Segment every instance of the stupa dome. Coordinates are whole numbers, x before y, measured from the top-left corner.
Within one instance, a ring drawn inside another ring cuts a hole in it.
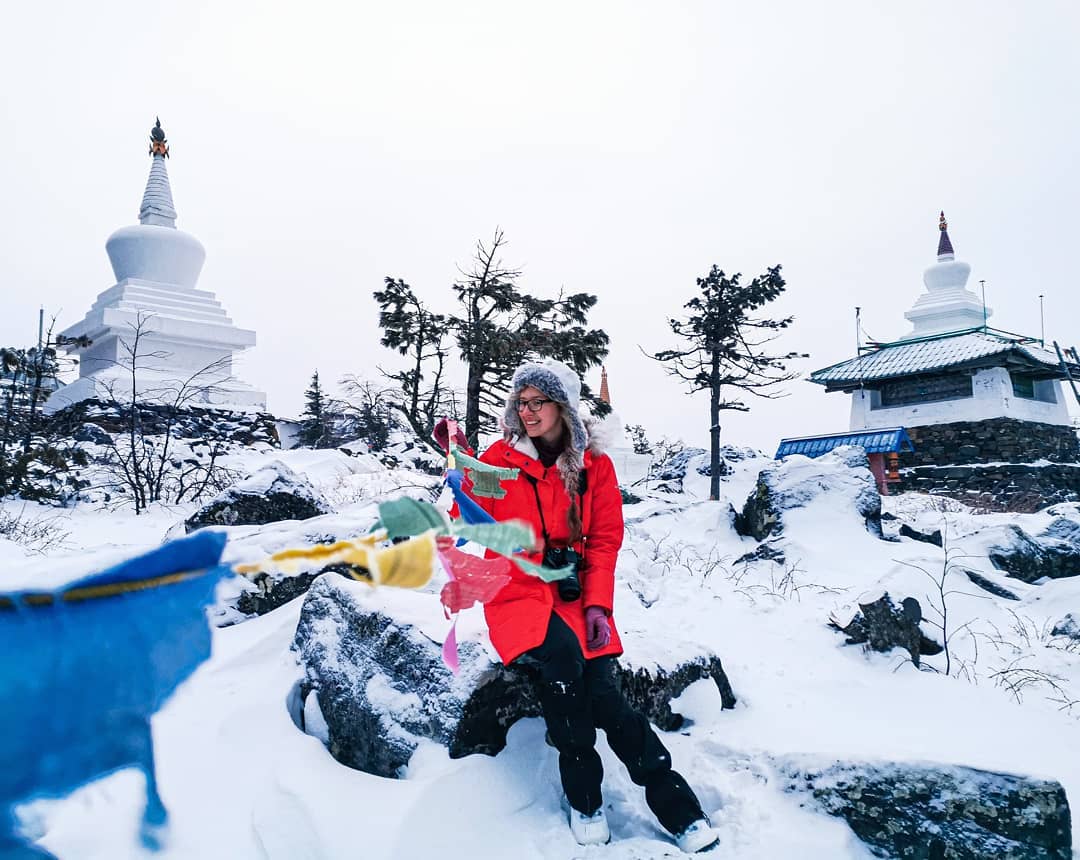
[[[204,247],[194,236],[173,227],[145,224],[139,224],[119,228],[106,241],[106,250],[118,284],[128,278],[193,288],[197,283],[206,255]]]

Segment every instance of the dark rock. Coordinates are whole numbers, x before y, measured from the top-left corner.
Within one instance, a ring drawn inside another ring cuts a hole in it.
[[[331,509],[306,480],[298,476],[282,463],[274,462],[220,494],[184,522],[188,532],[207,526],[258,525],[287,520],[302,520],[328,513]]]
[[[745,564],[760,561],[772,561],[782,565],[785,562],[786,558],[782,549],[770,542],[762,542],[755,550],[736,559],[735,564]]]
[[[817,806],[830,815],[841,817],[876,856],[892,858],[978,860],[997,858],[1012,860],[1072,860],[1071,814],[1065,791],[1058,782],[962,767],[903,764],[840,764],[821,769],[803,768],[790,764],[780,766],[789,776],[788,792],[808,792]]]
[[[988,551],[990,562],[998,569],[1025,582],[1032,583],[1044,578],[1062,578],[1080,575],[1080,542],[1077,538],[1076,523],[1058,520],[1053,523],[1039,537],[1033,538],[1016,525],[1006,525],[1006,538]]]
[[[1021,599],[1015,593],[993,582],[975,571],[964,569],[964,572],[972,583],[986,591],[996,596],[1013,601]]]
[[[1055,636],[1063,636],[1080,641],[1080,619],[1072,613],[1068,613],[1059,621],[1055,624],[1050,633]]]
[[[87,422],[82,424],[76,429],[72,435],[73,439],[78,442],[86,442],[104,446],[111,444],[112,438],[106,431],[94,423]]]
[[[410,625],[378,612],[366,611],[350,589],[360,587],[326,575],[312,583],[304,603],[293,646],[306,670],[301,697],[315,696],[326,725],[328,750],[337,761],[366,772],[389,777],[399,776],[422,737],[446,746],[454,759],[477,752],[492,755],[504,748],[507,730],[518,719],[540,715],[530,677],[522,670],[492,662],[476,643],[462,642],[459,651],[461,670],[455,677],[441,661],[441,646]],[[719,689],[724,708],[734,707],[735,697],[718,657],[702,654],[668,669],[635,669],[620,664],[620,681],[629,701],[664,731],[678,729],[684,718],[672,711],[669,703],[695,681],[710,677]]]
[[[263,615],[285,604],[308,591],[313,581],[325,571],[319,571],[277,578],[264,574],[257,575],[250,580],[257,590],[243,591],[236,600],[236,609],[246,615]]]
[[[922,532],[906,524],[902,524],[899,529],[899,534],[904,537],[941,547],[943,546],[942,531],[939,529],[929,533]]]
[[[642,498],[623,486],[621,484],[619,488],[622,499],[624,505],[641,503]]]
[[[921,607],[916,599],[911,597],[904,598],[900,607],[896,606],[888,594],[884,593],[873,599],[862,599],[859,604],[860,610],[844,627],[832,621],[832,625],[847,635],[846,644],[865,644],[874,651],[887,652],[896,647],[901,647],[908,651],[914,664],[920,665],[920,655],[932,656],[941,653],[944,647],[925,635],[918,624],[922,619]]]

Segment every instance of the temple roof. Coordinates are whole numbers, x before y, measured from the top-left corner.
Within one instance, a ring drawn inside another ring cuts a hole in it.
[[[805,437],[795,437],[782,439],[775,455],[774,460],[793,454],[800,454],[812,458],[824,455],[838,447],[849,445],[861,446],[868,454],[906,451],[914,451],[914,446],[903,427],[893,427],[844,433]]]
[[[873,351],[814,372],[809,377],[811,382],[826,385],[827,390],[845,390],[859,387],[866,382],[923,374],[953,368],[970,368],[990,366],[1008,366],[1028,369],[1046,377],[1063,378],[1065,374],[1055,353],[1028,340],[986,329],[976,329],[916,340],[908,340],[884,345]],[[1070,363],[1069,370],[1080,377],[1080,366]]]

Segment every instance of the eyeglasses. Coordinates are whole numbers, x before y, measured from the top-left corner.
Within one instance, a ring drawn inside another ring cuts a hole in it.
[[[553,400],[541,398],[536,398],[528,400],[517,400],[516,405],[517,411],[522,411],[526,408],[533,413],[539,412],[545,404],[554,402]]]

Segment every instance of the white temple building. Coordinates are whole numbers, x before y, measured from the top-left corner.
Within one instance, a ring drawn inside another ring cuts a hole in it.
[[[993,312],[967,287],[971,266],[956,259],[942,212],[937,262],[924,271],[925,290],[904,316],[914,325],[909,333],[895,342],[873,345],[858,356],[812,373],[809,380],[826,386],[826,390],[852,393],[851,431],[898,427],[913,427],[1002,418],[1064,426],[1071,424],[1060,380],[1068,377],[1061,358],[1037,340],[988,327],[987,321]]]
[[[66,338],[88,337],[91,345],[71,350],[79,355],[80,378],[56,391],[46,403],[46,412],[54,412],[83,399],[126,400],[132,395],[132,354],[138,337],[134,385],[137,398],[152,402],[176,403],[180,391],[191,392],[182,405],[264,412],[267,396],[233,377],[233,354],[256,344],[255,332],[236,327],[212,292],[195,289],[205,258],[205,249],[196,238],[176,228],[176,216],[166,165],[170,152],[159,120],[150,135],[152,163],[139,214],[139,224],[118,229],[107,239],[106,248],[117,282],[100,294],[84,318],[61,333]]]
[[[777,458],[798,454],[815,458],[845,444],[863,446],[881,492],[893,485],[1001,506],[1080,497],[1080,473],[1042,468],[1044,464],[1074,464],[1080,460],[1080,446],[1070,420],[1062,380],[1080,380],[1080,358],[1070,350],[1052,351],[1041,341],[988,326],[991,311],[967,285],[972,267],[957,260],[942,212],[937,259],[923,274],[925,290],[904,315],[913,327],[897,341],[860,346],[857,356],[811,373],[810,381],[824,386],[827,392],[844,392],[852,396],[849,430],[832,434],[783,438],[777,450]]]

